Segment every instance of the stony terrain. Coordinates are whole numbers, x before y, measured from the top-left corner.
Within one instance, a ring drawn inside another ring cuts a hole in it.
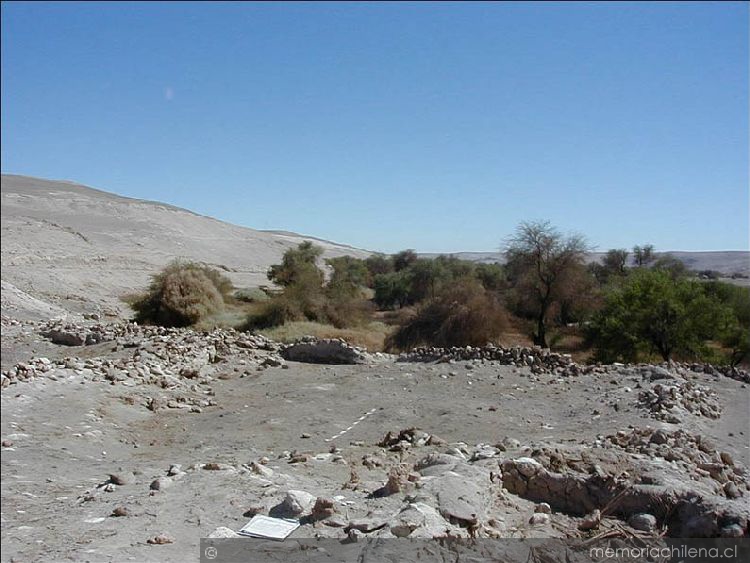
[[[748,535],[750,466],[748,373],[738,370],[722,372],[704,365],[576,366],[569,358],[537,349],[423,349],[400,357],[368,353],[337,341],[305,341],[285,348],[262,337],[226,330],[199,332],[87,320],[50,322],[2,317],[2,560],[197,561],[200,537],[234,535],[255,513],[298,519],[302,525],[291,538],[446,538],[551,537],[568,538],[735,537]]]

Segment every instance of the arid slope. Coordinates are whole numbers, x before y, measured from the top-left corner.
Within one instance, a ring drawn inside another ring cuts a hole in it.
[[[88,311],[99,305],[114,311],[122,309],[121,295],[145,287],[150,275],[174,258],[181,257],[206,263],[224,270],[237,286],[244,287],[267,283],[265,273],[268,267],[279,260],[285,250],[300,243],[305,237],[292,233],[265,232],[230,224],[162,203],[127,198],[73,183],[10,175],[2,175],[2,254],[3,311],[23,311],[29,302],[28,298],[14,298],[24,293],[44,302],[74,311]],[[366,256],[368,252],[317,239],[316,243],[324,248],[326,257],[343,255]]]

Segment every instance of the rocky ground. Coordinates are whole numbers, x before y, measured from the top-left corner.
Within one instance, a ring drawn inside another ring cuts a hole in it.
[[[540,350],[491,348],[417,351],[405,356],[372,355],[337,342],[303,342],[289,349],[257,336],[230,331],[197,332],[105,323],[96,317],[70,324],[2,318],[2,560],[197,561],[201,537],[233,535],[255,514],[295,518],[302,524],[291,538],[448,538],[748,537],[750,464],[748,374],[700,365],[576,366],[569,358]]]

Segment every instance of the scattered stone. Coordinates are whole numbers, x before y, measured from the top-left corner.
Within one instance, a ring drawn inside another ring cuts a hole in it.
[[[601,522],[601,512],[598,508],[585,517],[579,524],[578,528],[583,531],[593,530],[598,528]]]
[[[650,442],[659,445],[668,443],[668,435],[665,431],[660,429],[656,431],[651,435]]]
[[[274,471],[270,468],[257,462],[251,462],[250,467],[253,472],[260,475],[264,477],[270,477],[274,475]]]
[[[285,364],[284,360],[280,357],[276,356],[269,356],[262,362],[261,366],[272,367],[280,367]]]
[[[151,491],[161,491],[173,485],[173,479],[169,477],[163,476],[158,478],[151,482],[150,487]]]
[[[174,543],[174,538],[167,534],[160,534],[148,539],[146,543],[153,545],[161,545]]]
[[[369,454],[365,454],[362,459],[362,464],[369,469],[373,469],[379,467],[385,466],[385,461],[383,458]]]
[[[292,464],[301,463],[305,463],[309,461],[311,455],[305,453],[294,452],[290,457],[288,463]]]
[[[724,485],[723,490],[728,499],[736,499],[741,497],[742,493],[737,486],[733,481],[729,481]]]
[[[313,521],[329,519],[335,514],[335,503],[333,499],[322,497],[318,497],[316,500],[311,512],[311,518]]]
[[[533,525],[544,525],[550,523],[550,515],[546,513],[534,513],[529,520],[529,523]]]
[[[129,516],[129,512],[127,508],[121,506],[114,509],[111,515],[113,517],[124,517]]]
[[[130,484],[133,480],[133,474],[130,472],[124,472],[120,473],[109,474],[110,482],[116,485],[121,485],[119,486]]]
[[[649,532],[655,531],[657,527],[657,518],[651,514],[645,513],[640,513],[632,516],[628,519],[628,524],[633,528],[640,531]]]

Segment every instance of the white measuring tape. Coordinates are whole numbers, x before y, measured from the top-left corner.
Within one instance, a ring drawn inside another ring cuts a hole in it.
[[[360,417],[355,421],[348,427],[337,434],[331,437],[332,438],[325,439],[325,442],[329,442],[333,441],[352,429],[366,418],[379,409],[373,408]]]

